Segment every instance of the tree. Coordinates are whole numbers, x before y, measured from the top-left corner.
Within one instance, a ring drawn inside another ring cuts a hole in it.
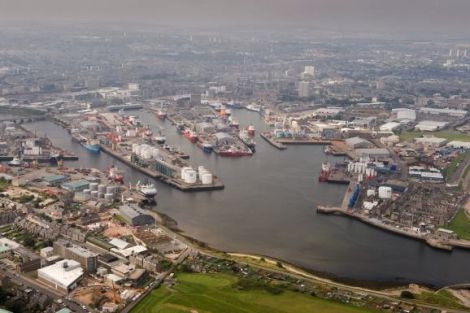
[[[411,291],[404,290],[406,291],[402,291],[400,295],[400,297],[408,299],[413,299],[415,298],[413,294],[414,293],[409,292]]]

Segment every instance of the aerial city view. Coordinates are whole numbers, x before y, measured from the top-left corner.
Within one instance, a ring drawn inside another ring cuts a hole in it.
[[[41,0],[0,1],[0,312],[26,313],[111,312],[138,313],[251,313],[470,312],[470,2],[466,0],[254,0],[152,0]]]

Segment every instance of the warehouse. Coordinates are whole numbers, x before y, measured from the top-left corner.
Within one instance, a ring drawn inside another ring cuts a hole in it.
[[[72,260],[65,259],[54,264],[43,268],[38,269],[38,279],[43,282],[59,290],[67,292],[74,289],[77,285],[77,282],[82,278],[83,274],[83,270],[81,267],[79,262]]]
[[[420,112],[425,114],[442,115],[446,115],[454,117],[461,118],[465,117],[467,113],[467,111],[463,110],[450,109],[444,108],[445,109],[437,108],[430,108],[424,107],[426,108],[420,108]]]
[[[62,188],[66,190],[75,192],[80,191],[82,191],[89,188],[89,182],[85,180],[76,180],[78,181],[74,181],[62,184]]]
[[[445,127],[447,124],[446,122],[430,121],[422,121],[416,125],[415,128],[416,130],[421,131],[436,131],[441,129]]]
[[[345,140],[347,145],[352,148],[354,149],[363,148],[368,148],[373,147],[373,144],[367,140],[360,137],[352,137]]]
[[[411,109],[405,108],[399,108],[395,109],[392,109],[392,111],[395,115],[396,113],[396,120],[401,121],[415,121],[416,119],[416,111]]]
[[[119,207],[119,209],[120,215],[125,219],[127,223],[133,226],[139,226],[150,225],[155,223],[155,219],[150,215],[136,205],[134,204],[125,204]]]
[[[357,155],[360,157],[368,157],[372,159],[378,159],[376,160],[382,159],[386,159],[390,157],[390,153],[387,149],[383,148],[373,148],[371,149],[359,149],[355,150]]]
[[[401,124],[396,122],[389,122],[384,124],[379,127],[380,131],[393,131],[397,129],[401,126]]]
[[[424,146],[433,147],[440,147],[444,145],[447,141],[446,139],[432,136],[424,136],[426,137],[416,138],[415,137],[415,142]]]
[[[68,177],[63,175],[51,175],[43,177],[43,181],[47,183],[50,186],[59,186],[60,184],[65,183],[68,179]]]
[[[470,142],[458,141],[452,141],[448,143],[447,146],[454,148],[466,149],[470,149]]]

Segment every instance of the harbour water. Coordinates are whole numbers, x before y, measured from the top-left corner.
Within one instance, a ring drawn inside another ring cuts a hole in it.
[[[456,249],[451,253],[435,250],[423,243],[391,234],[344,217],[317,215],[314,209],[318,204],[337,205],[341,202],[346,186],[317,183],[317,177],[323,161],[335,159],[324,155],[322,146],[289,146],[287,150],[279,151],[260,138],[258,134],[266,127],[257,113],[235,109],[234,113],[243,127],[253,124],[257,128],[256,152],[252,157],[234,158],[224,158],[206,154],[182,136],[177,134],[174,127],[167,121],[161,121],[146,111],[132,111],[127,114],[138,115],[144,123],[149,123],[154,130],[162,128],[169,144],[180,148],[191,156],[190,162],[195,166],[203,165],[218,175],[226,186],[225,190],[212,192],[184,193],[162,183],[155,182],[159,190],[157,211],[167,214],[178,222],[178,226],[186,234],[220,250],[259,254],[285,260],[307,269],[330,274],[339,278],[361,281],[402,283],[413,282],[437,286],[466,282],[470,282],[470,252]],[[24,125],[39,135],[46,134],[54,144],[77,154],[80,158],[75,165],[103,169],[114,163],[125,171],[125,182],[145,181],[146,177],[104,154],[90,154],[77,143],[72,142],[67,132],[53,123],[44,121]]]

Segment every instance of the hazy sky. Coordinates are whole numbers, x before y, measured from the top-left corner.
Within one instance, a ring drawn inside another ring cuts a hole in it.
[[[132,21],[173,25],[196,26],[241,25],[295,25],[328,28],[339,30],[361,30],[403,32],[411,31],[416,32],[470,33],[470,0],[165,0],[0,0],[0,21],[20,20],[43,21],[113,21],[117,22]]]

